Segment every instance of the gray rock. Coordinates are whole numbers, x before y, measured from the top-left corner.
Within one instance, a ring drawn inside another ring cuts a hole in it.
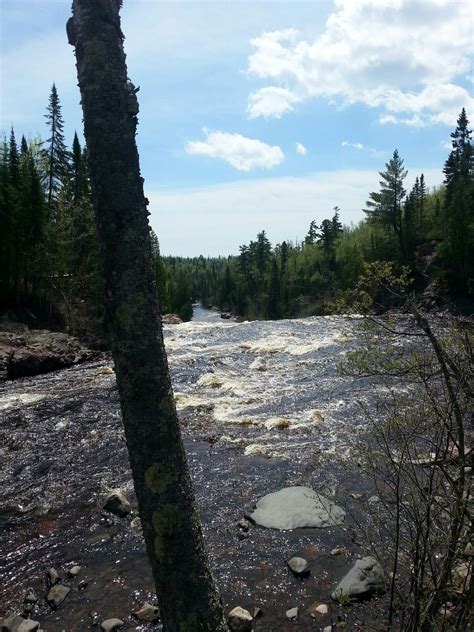
[[[36,594],[33,589],[28,589],[27,593],[26,593],[24,598],[24,602],[33,604],[38,602],[38,598]]]
[[[370,556],[359,559],[341,581],[331,596],[335,601],[343,601],[347,599],[363,599],[371,597],[378,594],[382,594],[386,592],[387,584],[385,574],[382,567],[375,558]]]
[[[286,611],[286,618],[290,620],[297,619],[298,615],[298,607],[294,607]]]
[[[249,531],[250,527],[251,526],[249,521],[244,518],[237,523],[238,528],[246,532]]]
[[[160,611],[158,607],[151,604],[146,601],[139,610],[133,612],[133,615],[142,621],[151,622],[158,620],[160,617]]]
[[[310,488],[298,486],[281,489],[276,492],[266,495],[257,502],[255,511],[250,516],[251,520],[260,525],[265,527],[283,530],[305,527],[314,527],[321,528],[342,524],[346,515],[343,509]]]
[[[34,632],[38,630],[40,626],[40,623],[36,621],[29,619],[24,619],[20,624],[16,630],[16,632]]]
[[[18,627],[25,619],[18,614],[14,614],[2,620],[1,626],[0,628],[1,632],[16,632]]]
[[[330,554],[333,556],[337,556],[346,555],[347,553],[347,549],[344,547],[336,547],[330,551]]]
[[[323,628],[323,632],[332,632],[332,626],[330,625],[328,626],[327,626]]]
[[[82,567],[78,565],[74,565],[68,570],[68,574],[72,577],[74,577],[78,575],[82,569]]]
[[[62,603],[69,593],[71,589],[68,587],[61,584],[57,584],[52,587],[48,593],[46,598],[48,602],[52,607],[57,608]]]
[[[228,618],[228,623],[229,627],[232,632],[250,632],[252,629],[252,622],[253,618],[249,611],[246,610],[239,606],[237,606],[229,613]]]
[[[58,573],[54,568],[50,568],[48,571],[48,579],[51,587],[58,583],[60,578]]]
[[[368,499],[368,503],[372,505],[373,504],[378,504],[380,501],[380,497],[377,495],[373,495]]]
[[[309,574],[310,570],[309,570],[307,561],[303,558],[299,557],[292,557],[287,563],[290,569],[296,577],[300,577]]]
[[[127,515],[131,512],[131,506],[120,487],[115,489],[111,490],[107,497],[103,506],[103,509],[112,513],[120,517],[123,517]]]
[[[104,620],[101,624],[101,630],[104,632],[112,632],[122,626],[125,623],[123,621],[117,618],[109,618],[111,619]]]

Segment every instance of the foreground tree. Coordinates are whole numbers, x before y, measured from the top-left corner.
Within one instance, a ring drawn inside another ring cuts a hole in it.
[[[106,309],[109,322],[116,373],[126,437],[144,536],[159,598],[165,631],[200,631],[219,632],[227,629],[218,591],[212,577],[206,555],[172,392],[153,277],[150,232],[135,140],[138,106],[134,89],[127,76],[119,14],[120,3],[115,0],[73,0],[73,18],[67,22],[68,41],[75,46],[91,178],[104,276]]]

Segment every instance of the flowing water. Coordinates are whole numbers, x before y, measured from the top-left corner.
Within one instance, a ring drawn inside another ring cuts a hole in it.
[[[333,316],[271,322],[234,322],[221,319],[218,313],[196,308],[193,322],[165,327],[165,339],[177,405],[210,558],[227,607],[262,608],[264,616],[255,623],[257,630],[314,630],[335,621],[342,610],[337,608],[315,621],[304,611],[317,600],[330,604],[329,593],[360,551],[347,531],[338,528],[277,531],[253,527],[246,538],[236,525],[260,496],[288,485],[308,485],[330,496],[344,490],[347,509],[357,511],[357,503],[347,498],[349,492],[369,493],[354,460],[353,446],[367,426],[358,401],[371,402],[378,389],[373,380],[341,377],[336,366],[355,345],[354,320]],[[1,552],[0,616],[20,610],[24,591],[31,585],[41,597],[33,616],[47,632],[98,630],[97,622],[114,615],[126,621],[123,630],[160,630],[160,624],[139,624],[129,614],[146,599],[153,601],[153,586],[139,529],[130,522],[100,511],[104,496],[110,488],[122,487],[130,499],[134,498],[120,416],[118,396],[110,358],[105,358],[48,374],[0,384],[0,463],[0,548]],[[58,610],[53,612],[44,600],[46,570],[54,566],[72,590]],[[296,554],[308,559],[312,571],[309,580],[299,581],[288,573],[285,561]],[[373,616],[363,604],[352,609],[352,620]],[[297,623],[287,622],[284,611],[298,605],[301,611]],[[84,567],[77,579],[66,579],[66,569],[76,563]],[[328,551],[337,546],[347,546],[350,556],[332,557]],[[88,581],[87,588],[79,589],[80,579]]]

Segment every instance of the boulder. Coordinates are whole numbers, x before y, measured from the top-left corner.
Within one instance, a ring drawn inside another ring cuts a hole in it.
[[[137,618],[142,621],[149,622],[157,621],[160,617],[160,611],[158,607],[151,604],[146,601],[139,610],[133,612],[133,615]]]
[[[117,618],[112,618],[105,620],[101,623],[100,627],[103,632],[112,632],[122,626],[125,623],[123,621]]]
[[[353,599],[364,599],[385,593],[387,588],[387,583],[385,574],[383,569],[379,562],[372,556],[367,556],[357,561],[347,574],[340,582],[331,596],[336,601],[343,601]]]
[[[73,337],[63,333],[43,330],[25,331],[22,335],[0,331],[0,380],[14,379],[41,374],[68,367],[92,358],[96,354],[82,346],[80,342]]]
[[[282,489],[276,492],[266,495],[257,502],[255,511],[249,516],[251,520],[260,526],[284,530],[307,527],[323,528],[341,524],[345,518],[345,511],[340,507],[308,487],[296,486]]]
[[[26,619],[19,615],[12,615],[2,621],[0,627],[1,632],[35,632],[40,628],[40,623],[31,619]]]
[[[286,612],[286,618],[290,620],[293,620],[298,618],[298,607],[293,607],[295,608],[288,609]]]
[[[252,622],[253,618],[249,611],[246,610],[239,606],[237,606],[229,613],[228,618],[228,623],[229,627],[232,632],[248,632],[252,630]]]
[[[307,562],[304,558],[298,557],[292,557],[287,563],[290,569],[296,577],[301,577],[309,574],[310,570]]]
[[[57,608],[62,603],[69,593],[71,589],[63,584],[57,584],[52,587],[48,593],[46,598],[48,602],[53,608]]]
[[[166,314],[162,316],[162,323],[166,325],[170,325],[179,324],[183,323],[183,320],[176,314]]]
[[[116,488],[111,490],[106,499],[103,506],[103,509],[112,513],[120,517],[124,517],[131,512],[131,506],[123,492],[120,488]]]

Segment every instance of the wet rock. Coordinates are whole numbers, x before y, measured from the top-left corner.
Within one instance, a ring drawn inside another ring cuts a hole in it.
[[[82,567],[78,565],[75,565],[69,569],[68,572],[69,576],[74,577],[78,575],[82,569]]]
[[[147,602],[145,602],[139,610],[133,612],[133,615],[142,621],[151,622],[158,620],[160,617],[160,612],[159,608]]]
[[[52,587],[48,593],[46,598],[48,602],[53,608],[57,608],[62,603],[69,593],[71,589],[68,587],[61,584],[57,584]]]
[[[307,561],[303,558],[299,557],[294,557],[287,561],[287,563],[290,569],[296,577],[301,577],[309,574],[310,572]]]
[[[347,555],[347,549],[344,547],[336,547],[330,551],[330,554],[333,556],[338,556]]]
[[[28,589],[27,593],[26,593],[24,598],[24,602],[34,604],[38,602],[38,598],[36,594],[33,589]]]
[[[331,501],[307,487],[294,486],[282,489],[276,492],[266,495],[257,502],[255,511],[250,515],[250,519],[261,526],[283,530],[305,527],[313,527],[322,528],[341,524],[345,517],[345,511]]]
[[[106,543],[110,541],[112,536],[108,533],[99,533],[93,535],[87,539],[87,544],[91,545],[92,546],[98,546]]]
[[[177,314],[169,313],[171,314],[166,314],[162,316],[162,323],[166,325],[170,325],[179,324],[183,323],[183,321]]]
[[[323,632],[332,632],[332,625],[328,625],[330,626],[327,626],[323,628]]]
[[[229,627],[232,632],[248,632],[252,630],[252,622],[253,618],[249,611],[246,610],[239,606],[237,606],[229,613],[228,618],[228,623]]]
[[[466,557],[470,557],[474,556],[474,545],[473,547],[472,543],[467,543],[466,547],[464,548],[463,555]]]
[[[82,590],[86,589],[88,585],[88,581],[86,580],[81,580],[78,585],[78,590]]]
[[[247,519],[243,518],[237,524],[237,525],[241,530],[246,532],[249,531],[250,527],[251,526],[249,521]]]
[[[261,608],[257,607],[255,607],[253,611],[253,618],[256,619],[261,618],[259,617],[263,616],[263,611]]]
[[[357,493],[350,493],[350,497],[354,499],[355,500],[361,500],[363,498],[363,494]]]
[[[131,527],[134,531],[141,532],[142,529],[141,520],[138,516],[134,518],[133,519],[130,524]]]
[[[103,506],[103,509],[112,513],[120,517],[124,517],[131,512],[131,506],[120,487],[115,489],[111,490],[107,497]]]
[[[122,626],[125,623],[123,621],[117,618],[112,618],[105,620],[101,623],[100,627],[103,632],[112,632]]]
[[[28,330],[20,334],[5,332],[0,332],[0,380],[9,380],[41,374],[71,366],[77,363],[85,361],[93,357],[94,353],[82,346],[75,338],[63,333],[40,330]]]
[[[17,629],[16,627],[16,632],[34,632],[38,630],[40,626],[40,623],[36,621],[29,619],[23,619],[23,620],[18,627]]]
[[[58,583],[60,578],[58,573],[54,568],[50,568],[47,573],[50,586],[53,586]]]
[[[298,611],[299,613],[298,607],[293,607],[295,608],[288,609],[286,612],[286,618],[290,620],[293,620],[298,618]]]
[[[370,555],[357,561],[347,574],[341,581],[331,596],[335,601],[343,601],[347,599],[362,599],[369,598],[378,594],[382,594],[386,592],[386,578],[383,569],[378,561]]]
[[[18,627],[25,619],[18,614],[14,614],[2,620],[0,628],[1,632],[16,632]]]

